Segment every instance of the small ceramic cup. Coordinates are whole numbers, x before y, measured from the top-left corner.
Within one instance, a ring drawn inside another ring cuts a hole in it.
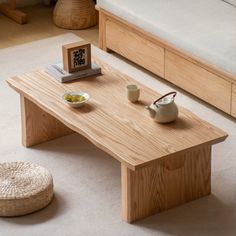
[[[127,93],[127,97],[130,102],[137,102],[139,98],[140,94],[140,89],[137,85],[133,84],[129,84],[131,85],[127,85],[126,89]]]

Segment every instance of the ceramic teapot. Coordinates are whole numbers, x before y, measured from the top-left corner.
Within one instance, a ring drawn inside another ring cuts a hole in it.
[[[175,92],[170,92],[155,100],[151,105],[146,107],[146,109],[148,109],[150,113],[150,116],[156,121],[160,123],[168,123],[173,121],[177,119],[178,115],[178,108],[174,101],[177,93]]]

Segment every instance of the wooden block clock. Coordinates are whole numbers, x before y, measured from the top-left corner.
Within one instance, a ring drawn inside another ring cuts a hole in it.
[[[82,70],[91,68],[91,44],[85,41],[81,41],[79,42],[67,44],[62,46],[63,54],[63,69],[68,72],[70,73],[77,72]]]

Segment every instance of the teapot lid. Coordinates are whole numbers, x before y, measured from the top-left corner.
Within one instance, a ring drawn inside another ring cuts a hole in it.
[[[169,104],[174,101],[174,98],[172,97],[166,97],[158,101],[158,105],[165,105]]]
[[[174,99],[177,93],[174,91],[172,92],[170,92],[162,96],[156,100],[153,104],[156,104],[158,101],[158,105],[165,105],[169,104],[174,101]],[[167,97],[170,95],[172,95],[172,97]]]

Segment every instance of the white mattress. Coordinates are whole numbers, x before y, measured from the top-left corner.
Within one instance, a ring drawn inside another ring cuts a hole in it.
[[[151,33],[179,48],[221,69],[234,75],[236,75],[236,8],[220,0],[141,0],[98,0],[98,6]]]

